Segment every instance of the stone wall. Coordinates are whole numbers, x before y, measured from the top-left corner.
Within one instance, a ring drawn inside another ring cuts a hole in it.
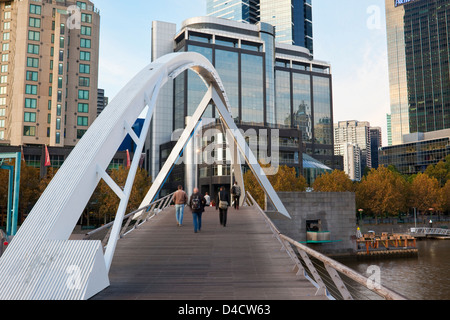
[[[307,238],[307,220],[321,220],[321,231],[327,231],[331,232],[331,243],[307,244],[310,248],[329,256],[346,256],[356,254],[356,214],[355,193],[330,193],[308,192],[280,192],[278,194],[281,200],[292,217],[292,220],[286,218],[277,213],[270,213],[270,206],[267,208],[269,216],[282,233],[299,242],[306,242]]]

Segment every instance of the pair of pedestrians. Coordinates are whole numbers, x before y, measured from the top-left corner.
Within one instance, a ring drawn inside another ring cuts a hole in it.
[[[176,213],[176,217],[178,226],[182,226],[185,206],[189,205],[191,209],[193,217],[194,232],[196,233],[201,230],[202,224],[202,215],[204,211],[204,208],[207,202],[204,196],[200,193],[198,188],[195,188],[193,193],[188,202],[188,198],[187,193],[183,191],[182,186],[178,186],[177,192],[175,192],[173,200],[175,204]]]

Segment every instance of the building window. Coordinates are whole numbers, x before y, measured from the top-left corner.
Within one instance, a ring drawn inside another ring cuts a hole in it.
[[[30,17],[29,20],[29,27],[31,27],[40,28],[41,26],[41,19],[37,18]]]
[[[89,104],[85,103],[78,103],[78,112],[81,113],[88,113],[89,111]]]
[[[31,85],[27,84],[26,87],[26,94],[37,95],[37,86],[35,85]]]
[[[3,120],[0,120],[0,128],[4,128],[5,126],[5,120],[1,119]]]
[[[81,35],[91,36],[92,28],[87,26],[82,26],[81,29]]]
[[[40,15],[41,13],[41,6],[37,5],[35,5],[31,4],[30,7],[30,13],[33,14]]]
[[[85,10],[86,10],[87,7],[85,2],[77,1],[76,4],[80,9]]]
[[[86,61],[90,61],[91,59],[91,53],[89,52],[84,51],[80,51],[80,60]]]
[[[90,74],[90,65],[82,64],[80,64],[79,68],[79,72],[82,73],[86,74]]]
[[[31,71],[27,71],[26,74],[26,80],[29,81],[38,81],[38,72]]]
[[[31,31],[31,29],[28,33],[28,39],[34,41],[40,41],[40,32],[36,31]]]
[[[78,90],[78,98],[84,100],[89,100],[89,91],[87,90]]]
[[[34,113],[29,112],[25,112],[24,115],[24,122],[30,122],[35,123],[36,121],[36,113],[32,112]]]
[[[88,117],[79,116],[77,119],[77,125],[80,126],[88,126]]]
[[[36,109],[37,107],[37,99],[26,98],[25,101],[25,108],[32,109]]]
[[[37,58],[27,58],[27,67],[29,67],[38,68],[39,66],[39,59]]]
[[[81,17],[81,21],[85,23],[92,23],[92,15],[90,14],[82,13]]]
[[[27,51],[29,54],[33,54],[38,55],[40,51],[40,49],[39,45],[32,44],[28,44],[28,49]]]
[[[35,136],[36,134],[36,127],[34,126],[24,126],[24,136]]]
[[[77,131],[77,139],[81,139],[87,131],[88,130],[84,130],[80,129],[78,130]]]
[[[90,85],[90,78],[86,77],[80,77],[79,80],[79,86],[85,87],[89,87]]]
[[[91,41],[92,40],[88,39],[81,38],[80,43],[80,47],[85,48],[91,48]]]
[[[58,132],[56,133],[56,137],[55,141],[56,139],[55,143],[57,144],[60,144],[61,142],[61,136],[60,132]]]

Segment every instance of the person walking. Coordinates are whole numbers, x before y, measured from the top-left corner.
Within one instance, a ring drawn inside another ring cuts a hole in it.
[[[183,186],[179,185],[177,190],[174,195],[173,200],[175,204],[176,217],[177,223],[178,226],[182,226],[184,214],[184,209],[187,203],[188,199],[187,195],[185,191],[183,191]]]
[[[240,201],[241,191],[240,187],[239,187],[237,182],[235,181],[233,186],[231,190],[231,192],[233,199],[234,208],[237,210],[239,210],[239,203]]]
[[[194,188],[194,191],[190,198],[189,203],[189,205],[191,209],[193,217],[193,221],[194,231],[196,233],[200,231],[201,231],[202,223],[202,214],[204,211],[204,207],[206,203],[204,196],[200,193],[198,188]]]
[[[216,204],[216,210],[219,210],[219,216],[220,224],[224,227],[226,227],[227,221],[227,213],[230,201],[229,194],[226,192],[225,187],[222,186],[218,194]]]
[[[206,207],[210,206],[211,200],[210,196],[209,196],[208,192],[206,192],[204,197],[206,202],[205,206],[208,206]]]

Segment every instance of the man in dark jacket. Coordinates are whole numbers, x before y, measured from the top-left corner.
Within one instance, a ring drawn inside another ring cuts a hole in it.
[[[200,193],[198,188],[194,188],[194,192],[191,196],[190,198],[189,205],[192,211],[193,217],[194,232],[196,233],[201,230],[202,224],[202,214],[204,211],[204,207],[206,203],[204,196]]]
[[[230,204],[230,198],[228,193],[226,192],[225,187],[222,186],[217,196],[216,203],[216,210],[218,209],[219,210],[219,214],[220,224],[224,227],[226,227],[227,219],[227,211]]]

